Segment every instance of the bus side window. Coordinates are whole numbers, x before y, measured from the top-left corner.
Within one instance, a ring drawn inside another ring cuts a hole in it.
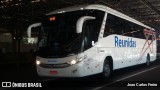
[[[113,32],[114,34],[114,30],[112,29],[107,25],[106,24],[103,37],[105,37],[112,34]]]
[[[135,37],[140,38],[140,31],[136,31],[138,32],[135,32]]]
[[[105,37],[111,34],[123,35],[124,36],[133,37],[138,38],[145,39],[145,37],[143,31],[144,27],[141,26],[134,23],[121,18],[113,15],[112,14],[108,14],[107,17],[105,28],[103,37]],[[114,32],[110,32],[110,30],[111,28],[111,31],[115,31]],[[151,39],[150,37],[149,39]]]
[[[114,16],[110,14],[108,14],[105,26],[104,33],[103,37],[105,37],[112,34],[117,34],[119,30],[118,31],[119,26],[119,22],[117,18],[117,17]]]

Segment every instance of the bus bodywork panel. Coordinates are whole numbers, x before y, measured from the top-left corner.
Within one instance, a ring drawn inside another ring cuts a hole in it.
[[[115,34],[111,35],[110,35],[104,38],[99,41],[99,50],[103,50],[105,52],[100,52],[100,60],[104,60],[106,56],[112,56],[113,60],[113,69],[117,69],[121,68],[135,65],[144,63],[146,62],[147,54],[151,55],[150,56],[150,61],[152,61],[156,60],[156,40],[155,40],[149,45],[148,43],[145,45],[146,40],[144,39],[138,39],[133,37],[129,37],[118,35],[113,35]],[[115,40],[118,38],[118,40],[127,40],[125,44],[123,41],[123,46],[120,46],[116,44],[119,43]],[[128,42],[129,44],[131,40],[136,42],[136,46],[127,46]],[[151,40],[147,41],[150,42],[151,42]],[[101,69],[102,71],[102,68]]]

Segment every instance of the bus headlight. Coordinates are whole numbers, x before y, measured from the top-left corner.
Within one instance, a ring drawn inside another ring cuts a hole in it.
[[[42,63],[38,60],[36,60],[36,64],[39,65]]]
[[[77,63],[77,61],[76,60],[72,60],[68,62],[68,64],[73,65]]]
[[[68,62],[68,64],[73,65],[80,62],[85,59],[86,59],[87,56],[86,55],[83,57],[81,57],[77,59],[74,59]]]

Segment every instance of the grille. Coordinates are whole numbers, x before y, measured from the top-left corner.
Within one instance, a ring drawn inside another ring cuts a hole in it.
[[[44,68],[64,68],[69,66],[71,65],[67,63],[57,64],[47,64],[41,63],[40,66]]]

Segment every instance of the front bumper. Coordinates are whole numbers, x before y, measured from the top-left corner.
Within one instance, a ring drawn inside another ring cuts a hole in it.
[[[83,66],[79,63],[74,65],[73,65],[63,68],[44,68],[38,65],[37,66],[37,72],[39,76],[55,77],[83,77],[84,76],[83,73]]]

